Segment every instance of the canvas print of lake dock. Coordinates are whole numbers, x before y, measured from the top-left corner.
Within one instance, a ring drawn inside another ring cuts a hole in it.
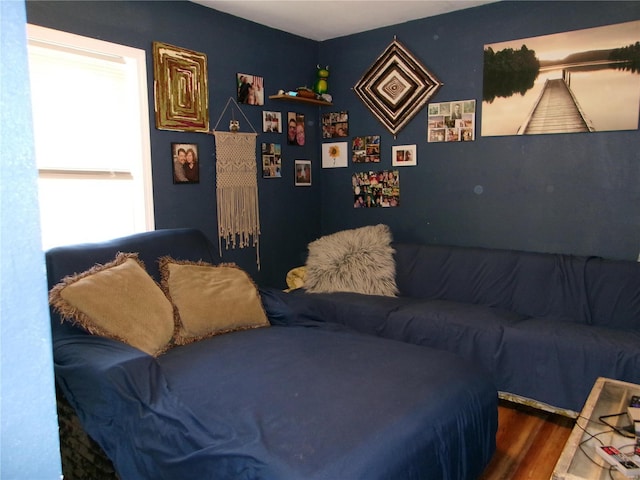
[[[640,20],[618,24],[484,45],[483,95],[481,136],[489,136],[593,132],[638,129],[640,114]]]

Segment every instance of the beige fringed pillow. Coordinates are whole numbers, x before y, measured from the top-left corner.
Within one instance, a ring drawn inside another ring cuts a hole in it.
[[[174,330],[173,307],[158,285],[146,271],[142,262],[135,253],[119,253],[113,261],[103,265],[97,265],[82,273],[66,277],[50,290],[49,297],[50,303],[63,318],[82,327],[90,333],[122,341],[151,355],[157,356],[166,349],[173,335]]]
[[[304,287],[310,293],[351,292],[373,295],[396,296],[398,291],[395,279],[396,272],[391,231],[387,225],[379,224],[339,232],[319,238],[308,245],[308,256],[306,264],[306,275]]]
[[[215,335],[245,329],[262,327],[270,325],[263,307],[257,287],[247,273],[234,264],[213,265],[203,262],[178,261],[168,257],[164,257],[159,260],[161,276],[161,286],[173,304],[178,330],[175,343],[185,344]]]

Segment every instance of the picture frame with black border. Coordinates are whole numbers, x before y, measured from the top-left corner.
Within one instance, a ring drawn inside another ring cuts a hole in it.
[[[171,144],[172,170],[173,184],[195,184],[199,183],[199,167],[198,144],[192,143],[179,143],[175,142]]]

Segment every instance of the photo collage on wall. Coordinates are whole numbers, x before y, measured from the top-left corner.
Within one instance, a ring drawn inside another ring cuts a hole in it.
[[[333,142],[322,143],[321,160],[322,168],[345,168],[349,166],[349,156],[352,164],[382,163],[381,135],[363,135],[350,137],[349,111],[322,112],[320,119],[322,140],[333,139]],[[417,145],[412,145],[392,146],[392,170],[382,170],[354,173],[354,208],[390,207],[399,205],[399,183],[398,168],[417,166]],[[474,141],[475,137],[476,100],[459,100],[428,104],[427,142]],[[262,115],[262,133],[286,135],[286,146],[304,146],[306,142],[306,126],[304,113],[263,110]],[[241,71],[235,75],[236,102],[248,106],[265,106],[265,79],[258,74]],[[262,177],[268,179],[283,178],[283,159],[281,142],[261,142]],[[292,169],[294,173],[294,186],[311,186],[311,160],[296,159]],[[182,174],[182,158],[176,149],[172,154],[174,183],[198,183],[199,175],[190,172],[190,178]],[[428,72],[424,72],[424,87],[425,100],[434,94],[441,84]],[[394,41],[388,54],[393,57],[404,48]],[[405,124],[386,125],[396,138],[397,133]],[[229,127],[231,131],[239,131],[241,123],[233,118]],[[191,153],[191,157],[197,157],[197,153]],[[199,61],[197,56],[192,62]],[[191,150],[197,152],[197,146]]]
[[[428,113],[427,140],[429,143],[444,142],[450,142],[471,141],[475,141],[475,130],[476,100],[462,100],[458,101],[428,104]]]
[[[326,139],[329,138],[335,138],[346,137],[349,135],[348,112],[344,111],[339,112],[322,113],[322,138]]]
[[[378,163],[380,162],[380,136],[377,135],[370,136],[354,137],[352,141],[352,153],[353,151],[352,159],[353,163],[367,163],[371,162]]]
[[[158,79],[162,74],[169,75],[171,71],[161,62],[165,57],[173,59],[185,58],[183,63],[198,74],[193,78],[185,76],[184,82],[193,94],[190,101],[202,108],[188,118],[189,124],[178,124],[171,118],[167,119],[157,114],[157,128],[181,131],[198,131],[209,132],[206,55],[155,42],[154,47],[154,78]],[[290,146],[304,146],[306,142],[306,133],[305,114],[298,112],[288,112],[285,118],[280,111],[263,110],[262,115],[262,134],[286,134],[286,144]],[[199,164],[196,144],[184,144],[172,143],[171,159],[173,168],[172,174],[174,183],[199,183]],[[235,101],[239,104],[249,106],[265,106],[265,78],[253,73],[237,72],[235,76]],[[262,177],[266,179],[282,178],[283,174],[282,148],[280,143],[261,142]],[[340,138],[346,140],[349,134],[349,116],[347,111],[326,113],[322,115],[322,138]],[[349,145],[347,141],[324,146],[323,151],[323,167],[344,167],[348,166]],[[363,150],[355,154],[357,158],[367,162],[380,162],[379,137],[364,137],[355,143],[362,146]],[[294,186],[311,186],[311,161],[296,159],[294,165]],[[156,112],[172,112],[172,104],[182,93],[168,89],[160,89],[161,96],[156,97]],[[243,126],[241,121],[233,117],[229,122],[229,131],[239,132]],[[160,81],[160,85],[171,84]],[[252,126],[245,115],[244,119]]]
[[[352,174],[352,184],[353,204],[354,208],[373,208],[396,207],[400,204],[399,172],[395,170],[356,172]],[[351,142],[327,142],[322,144],[322,169],[349,167],[349,152],[352,164],[371,163],[381,163],[381,135],[365,135],[351,138]],[[348,111],[322,113],[322,133],[323,139],[333,139],[347,137],[349,129],[348,120]],[[415,163],[408,162],[397,166],[408,166],[415,165]],[[412,152],[415,156],[415,144]]]
[[[281,178],[282,176],[281,172],[282,168],[281,149],[281,145],[273,143],[262,143],[261,153],[262,151],[262,164],[263,178]]]
[[[306,142],[305,121],[305,114],[296,112],[288,112],[286,118],[283,118],[283,113],[279,111],[263,110],[262,115],[262,132],[272,134],[285,134],[287,145],[294,146],[304,146]],[[245,105],[263,106],[265,98],[265,85],[264,78],[257,75],[245,73],[236,73],[237,103]],[[283,163],[281,143],[261,142],[262,179],[274,179],[283,177]],[[311,160],[296,160],[293,166],[295,186],[311,186]],[[235,127],[239,129],[239,121],[231,120]]]
[[[398,207],[400,203],[399,198],[400,194],[399,179],[399,174],[398,170],[357,172],[352,174],[352,184],[354,199],[354,208]]]

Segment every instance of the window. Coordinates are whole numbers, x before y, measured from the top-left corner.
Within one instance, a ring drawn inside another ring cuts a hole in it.
[[[145,54],[142,50],[35,26],[28,24],[28,48],[36,159],[39,175],[38,183],[43,247],[47,249],[59,245],[102,240],[154,229],[146,65]]]

